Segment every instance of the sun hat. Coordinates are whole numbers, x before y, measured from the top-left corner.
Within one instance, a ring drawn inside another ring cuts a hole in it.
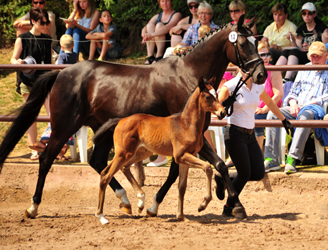
[[[37,64],[36,60],[31,56],[28,56],[24,59],[22,60],[26,63],[24,64]],[[27,70],[22,70],[23,74],[27,77],[31,77],[35,72],[37,70],[33,69],[25,69]]]
[[[306,2],[308,3],[305,3],[302,7],[301,11],[306,10],[313,12],[316,12],[316,8],[314,4],[310,2]]]
[[[314,42],[310,45],[308,53],[308,57],[309,57],[313,54],[315,54],[319,56],[320,56],[325,52],[327,52],[327,49],[324,43],[317,41]]]
[[[188,6],[190,3],[195,3],[199,4],[203,1],[201,0],[188,0],[187,2]]]

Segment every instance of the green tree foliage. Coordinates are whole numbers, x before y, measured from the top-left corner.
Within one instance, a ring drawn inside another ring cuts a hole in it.
[[[109,9],[112,13],[114,20],[120,31],[121,41],[124,47],[129,49],[129,51],[138,51],[145,48],[141,43],[141,29],[145,26],[152,16],[160,12],[160,9],[157,0],[95,0],[99,10],[105,9]],[[271,9],[277,2],[285,3],[288,7],[289,19],[298,26],[304,23],[300,14],[301,6],[309,0],[284,0],[280,1],[274,0],[244,0],[247,7],[246,17],[250,18],[256,15],[258,16],[257,27],[259,34],[263,34],[264,29],[273,21]],[[13,27],[14,20],[26,13],[31,6],[31,0],[0,0],[0,19],[2,27],[0,34],[0,45],[9,44],[13,44],[15,37],[15,31]],[[72,9],[73,0],[48,0],[46,8],[53,11],[56,14],[57,32],[59,38],[65,31],[64,23],[58,17],[68,17]],[[214,22],[219,25],[227,23],[231,21],[228,9],[231,0],[208,0],[208,3],[212,5],[214,12]],[[317,8],[318,17],[326,24],[328,24],[328,16],[325,16],[328,11],[328,6],[324,0],[313,1]],[[190,13],[185,0],[173,0],[173,8],[186,16]]]

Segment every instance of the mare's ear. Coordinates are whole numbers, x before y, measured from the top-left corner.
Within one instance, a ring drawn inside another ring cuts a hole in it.
[[[257,15],[251,19],[247,24],[247,26],[250,30],[252,28],[258,19],[258,15]]]
[[[238,29],[239,31],[244,23],[244,19],[245,15],[243,15],[245,14],[241,15],[238,21]]]

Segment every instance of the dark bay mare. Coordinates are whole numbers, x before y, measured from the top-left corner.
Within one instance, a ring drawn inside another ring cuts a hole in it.
[[[69,137],[83,125],[88,126],[95,132],[109,119],[126,117],[136,113],[144,113],[159,116],[168,116],[181,111],[190,92],[197,86],[199,78],[214,79],[213,87],[217,89],[229,61],[239,66],[245,71],[249,71],[255,84],[263,84],[268,75],[262,62],[258,55],[254,37],[250,29],[255,22],[254,18],[245,26],[243,16],[236,25],[228,25],[217,30],[198,42],[192,50],[182,57],[169,57],[149,66],[133,65],[125,65],[95,61],[84,61],[73,65],[61,71],[54,71],[44,74],[35,82],[27,102],[23,105],[20,113],[13,123],[0,146],[0,172],[6,158],[27,130],[36,119],[46,98],[50,92],[50,103],[52,134],[45,150],[40,156],[39,174],[35,193],[32,199],[32,205],[24,214],[29,217],[35,217],[41,200],[45,180],[54,160]],[[227,187],[229,198],[235,201],[235,217],[245,217],[246,213],[228,176],[228,170],[224,163],[211,148],[208,142],[204,141],[204,145],[199,154],[212,164],[221,175]],[[99,173],[106,167],[109,152],[113,145],[113,134],[108,134],[101,143],[96,143],[89,164]],[[179,167],[173,160],[168,178],[155,197],[155,206],[161,203],[166,193],[179,175]],[[123,204],[128,202],[125,191],[114,177],[109,184]],[[208,127],[210,120],[210,115],[208,114],[204,130]]]

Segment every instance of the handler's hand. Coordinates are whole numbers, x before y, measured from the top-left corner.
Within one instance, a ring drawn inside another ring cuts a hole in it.
[[[292,137],[294,133],[294,129],[290,122],[285,118],[282,122],[287,133],[287,134],[291,134]]]

